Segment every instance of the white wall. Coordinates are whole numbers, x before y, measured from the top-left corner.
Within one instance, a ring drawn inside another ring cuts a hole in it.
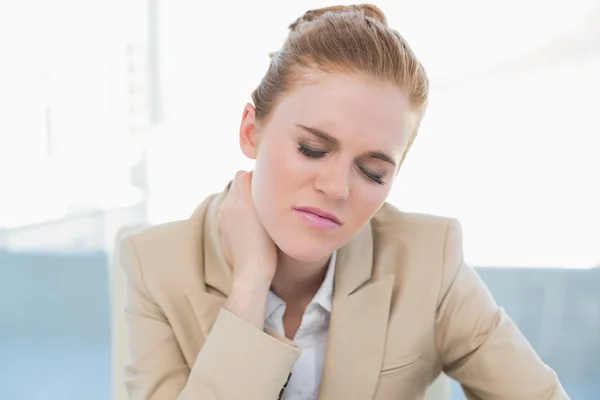
[[[491,6],[472,1],[448,2],[375,2],[387,13],[389,24],[405,36],[428,70],[432,83],[431,104],[420,134],[389,200],[407,210],[457,216],[463,222],[467,260],[477,265],[587,267],[600,263],[600,224],[599,145],[600,120],[596,117],[600,104],[600,48],[597,44],[598,11],[591,1],[568,2],[514,1]],[[153,222],[185,217],[209,193],[220,190],[238,168],[252,168],[238,150],[237,131],[242,108],[265,71],[268,63],[267,54],[280,46],[287,33],[287,25],[307,9],[328,4],[322,1],[270,3],[256,2],[207,4],[183,1],[161,2],[159,47],[164,123],[153,131],[150,148],[151,218]]]

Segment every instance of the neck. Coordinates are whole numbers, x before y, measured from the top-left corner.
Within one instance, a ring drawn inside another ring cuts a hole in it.
[[[312,262],[303,262],[292,258],[278,249],[278,259],[277,268],[271,286],[271,290],[288,305],[302,303],[307,303],[311,301],[321,285],[325,277],[329,262],[329,257],[323,260]]]

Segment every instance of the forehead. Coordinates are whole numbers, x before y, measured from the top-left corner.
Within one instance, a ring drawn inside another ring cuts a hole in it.
[[[357,76],[346,74],[327,74],[317,70],[310,72],[294,89],[283,98],[275,111],[274,119],[290,124],[299,123],[324,130],[344,143],[356,142],[362,145],[402,147],[407,141],[412,115],[408,98],[401,90],[389,83],[384,83]]]

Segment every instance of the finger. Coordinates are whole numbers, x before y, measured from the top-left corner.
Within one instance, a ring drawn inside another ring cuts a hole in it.
[[[250,173],[246,171],[239,171],[235,179],[237,186],[242,189],[249,185],[249,184],[251,180],[251,173]]]
[[[233,180],[230,183],[230,188],[229,186],[230,191],[234,191],[239,184],[239,182],[245,171],[241,170],[239,170],[235,175]]]
[[[248,171],[243,177],[244,184],[244,188],[247,192],[251,192],[253,177],[253,171]]]

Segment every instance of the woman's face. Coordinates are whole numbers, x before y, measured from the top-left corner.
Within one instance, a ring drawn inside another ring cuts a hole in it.
[[[407,146],[412,114],[406,95],[392,85],[379,83],[355,76],[342,74],[330,75],[313,69],[308,76],[310,83],[301,84],[292,92],[283,97],[266,122],[256,123],[253,106],[248,105],[245,110],[240,131],[241,148],[246,155],[256,159],[252,188],[257,213],[266,230],[280,250],[296,260],[310,262],[326,259],[336,250],[347,244],[378,210],[385,201],[394,181],[399,163]]]

